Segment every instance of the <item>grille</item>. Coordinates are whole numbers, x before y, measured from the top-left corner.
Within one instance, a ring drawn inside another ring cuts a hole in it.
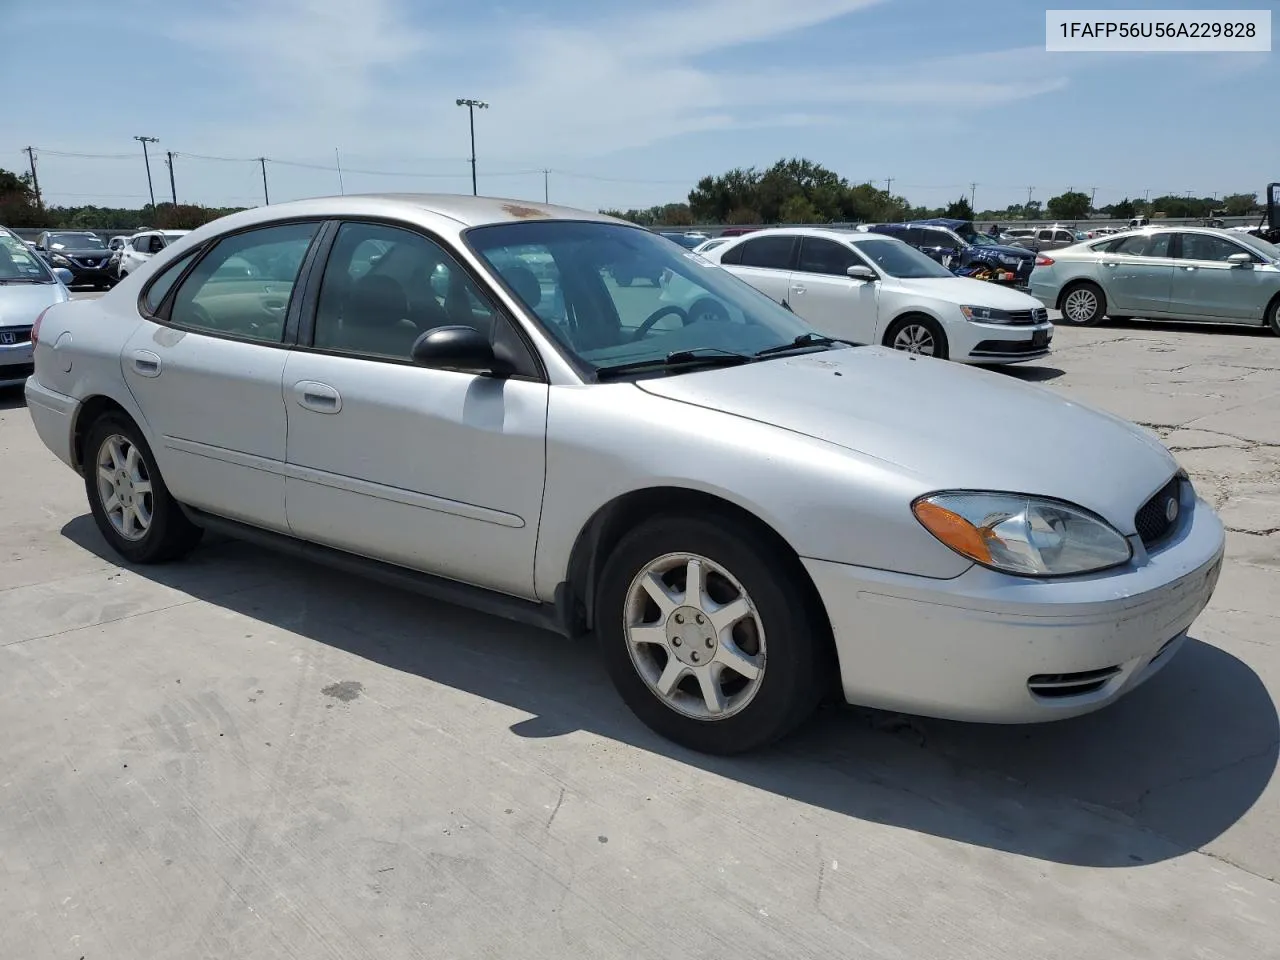
[[[1110,666],[1094,670],[1071,673],[1034,675],[1029,678],[1027,684],[1030,691],[1038,697],[1047,698],[1062,698],[1078,696],[1095,692],[1100,689],[1112,678],[1120,672],[1120,666]]]
[[[104,264],[106,258],[95,258],[86,257],[82,258],[71,258],[73,263],[84,268],[98,268]]]
[[[1047,340],[1041,343],[1036,343],[1031,340],[1016,341],[994,340],[986,340],[978,343],[971,352],[971,356],[988,356],[995,357],[1018,356],[1033,356],[1048,352],[1050,345]]]
[[[6,327],[0,329],[0,345],[6,346],[10,345],[26,343],[30,341],[31,327]]]
[[[1168,536],[1175,527],[1180,503],[1181,481],[1180,476],[1175,476],[1140,508],[1135,516],[1135,528],[1145,547],[1150,548]]]
[[[4,382],[12,380],[26,379],[34,374],[34,364],[29,362],[22,364],[0,366],[0,382]]]
[[[1015,325],[1033,325],[1043,323],[1047,321],[1047,310],[1044,308],[1036,308],[1030,310],[1010,311],[1011,323]]]

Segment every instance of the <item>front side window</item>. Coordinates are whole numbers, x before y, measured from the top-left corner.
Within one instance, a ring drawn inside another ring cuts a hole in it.
[[[413,231],[376,223],[346,223],[340,228],[323,274],[316,313],[314,346],[319,349],[409,361],[414,344],[421,334],[443,326],[466,325],[494,338],[495,313],[466,271],[437,243]]]
[[[165,297],[194,255],[196,251],[191,251],[163,269],[150,284],[143,295],[142,302],[147,313],[154,315],[159,309]]]
[[[865,262],[846,246],[828,239],[809,237],[803,237],[801,243],[801,249],[798,270],[804,272],[846,277],[849,268],[856,265],[865,265]]]
[[[302,263],[318,227],[315,222],[285,224],[246,231],[222,239],[200,260],[175,293],[169,319],[173,324],[200,331],[277,344],[282,341],[287,310]]]
[[[1248,252],[1232,242],[1220,237],[1208,234],[1183,233],[1181,237],[1181,259],[1224,262],[1232,255]]]
[[[858,242],[857,251],[872,261],[885,273],[892,277],[906,279],[950,278],[954,275],[928,256],[908,244],[887,238],[877,238]]]
[[[464,237],[490,270],[579,364],[595,372],[628,363],[662,362],[669,354],[686,351],[749,355],[766,348],[784,345],[811,331],[797,316],[727,271],[644,230],[611,224],[563,221],[530,221],[473,228]],[[613,279],[617,274],[661,276],[659,285],[621,286]],[[749,243],[786,244],[784,253],[788,260],[792,237],[760,237]]]

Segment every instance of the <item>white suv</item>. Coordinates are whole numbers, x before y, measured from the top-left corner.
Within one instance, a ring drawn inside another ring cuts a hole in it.
[[[956,276],[908,244],[880,234],[808,228],[759,230],[702,254],[782,304],[825,334],[861,344],[880,344],[911,352],[970,363],[1001,364],[1037,359],[1048,354],[1054,330],[1044,306],[1029,295],[996,284]]]
[[[121,251],[118,266],[118,274],[121,279],[180,237],[191,231],[185,230],[153,230],[139,233],[128,238]]]

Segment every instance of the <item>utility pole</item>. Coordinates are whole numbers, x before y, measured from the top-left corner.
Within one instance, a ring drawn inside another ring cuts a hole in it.
[[[886,178],[886,193],[891,195],[891,186],[894,178]]]
[[[549,203],[549,169],[543,169],[544,179],[544,203]]]
[[[971,183],[971,196],[970,201],[971,211],[976,212],[975,206],[976,200],[976,182]]]
[[[457,106],[465,106],[469,109],[471,154],[470,160],[473,189],[473,196],[477,194],[476,157],[475,144],[474,110],[489,108],[488,102],[474,99],[460,98],[455,101]]]
[[[1096,193],[1098,187],[1095,186],[1091,188],[1090,211],[1091,213],[1095,209]]]
[[[38,181],[34,151],[33,146],[28,146],[24,148],[29,158],[30,171],[36,198],[36,204],[38,209],[42,208],[42,200]]]
[[[147,145],[150,143],[159,143],[158,138],[145,136],[134,136],[134,139],[142,143],[144,154],[144,161],[146,168],[151,207],[154,208],[155,202]]]
[[[337,147],[335,147],[335,159],[341,195],[345,195],[345,191],[343,182],[343,178],[339,152]]]
[[[264,194],[264,205],[269,205],[269,199],[266,168],[265,164],[266,162],[266,157],[259,157],[257,159],[261,166]]]
[[[1024,208],[1025,219],[1029,219],[1030,209],[1030,205],[1032,201],[1032,196],[1034,188],[1033,186],[1028,186],[1028,191],[1026,204]]]
[[[168,166],[171,189],[171,196],[173,205],[177,207],[175,179],[173,161],[175,155],[173,151],[166,152],[166,161]]]

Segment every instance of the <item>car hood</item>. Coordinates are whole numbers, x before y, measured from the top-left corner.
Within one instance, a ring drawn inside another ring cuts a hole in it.
[[[106,257],[110,255],[112,251],[101,248],[80,248],[64,247],[66,248],[51,249],[47,252],[50,256],[55,255],[59,255],[81,259],[95,259],[101,257]]]
[[[1035,494],[1069,501],[1101,515],[1128,536],[1134,532],[1134,513],[1178,468],[1172,456],[1156,438],[1124,420],[1004,374],[873,346],[830,351],[635,382],[637,387],[653,395],[716,410],[810,436],[895,465],[916,477],[922,490],[979,489]]]
[[[43,309],[55,303],[62,302],[66,297],[61,286],[55,283],[47,284],[0,284],[0,327],[28,326],[32,324]]]
[[[1008,256],[1014,256],[1023,259],[1028,259],[1034,257],[1033,253],[1024,247],[1019,246],[1001,245],[993,246],[981,246],[974,248],[983,252]]]
[[[914,293],[957,305],[983,306],[1012,311],[1032,310],[1044,306],[1041,302],[1013,288],[967,277],[948,277],[913,279],[894,279],[892,283]]]

